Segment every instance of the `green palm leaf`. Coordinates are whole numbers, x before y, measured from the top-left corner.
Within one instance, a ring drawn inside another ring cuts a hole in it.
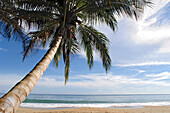
[[[98,31],[91,26],[84,25],[80,25],[80,27],[78,31],[83,35],[80,35],[80,37],[82,38],[82,42],[84,45],[86,50],[86,54],[88,61],[87,59],[90,68],[93,63],[93,52],[94,50],[98,50],[100,52],[100,56],[101,56],[103,63],[104,68],[105,66],[106,72],[111,68],[111,60],[109,54],[108,48],[107,45],[109,42],[108,38],[103,34]],[[84,40],[84,37],[86,37],[86,40]],[[88,38],[88,42],[87,40]]]

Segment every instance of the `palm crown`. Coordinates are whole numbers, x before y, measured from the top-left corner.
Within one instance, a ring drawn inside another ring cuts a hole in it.
[[[58,36],[62,36],[62,40],[56,53],[54,59],[54,63],[57,67],[62,55],[65,63],[65,80],[67,81],[69,73],[70,59],[70,55],[79,52],[80,48],[84,48],[85,53],[86,51],[87,62],[90,69],[93,65],[93,51],[95,50],[99,51],[102,61],[106,71],[111,68],[111,60],[109,55],[108,46],[109,41],[107,37],[92,26],[98,23],[103,23],[108,25],[114,32],[117,26],[117,22],[115,16],[125,15],[132,17],[138,18],[140,13],[143,12],[143,7],[150,2],[145,0],[35,0],[0,0],[0,15],[1,23],[0,21],[1,29],[1,34],[5,34],[5,37],[11,38],[11,37],[15,38],[19,37],[23,41],[24,55],[23,60],[28,55],[29,51],[31,51],[37,46],[41,46],[45,47],[46,43],[50,41],[50,46],[54,46],[53,45]],[[24,31],[24,26],[27,26],[28,31]],[[35,30],[30,29],[34,28]]]

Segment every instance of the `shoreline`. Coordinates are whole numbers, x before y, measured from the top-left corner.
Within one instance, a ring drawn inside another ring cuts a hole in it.
[[[63,107],[49,108],[45,108],[31,107],[21,107],[19,108],[30,109],[34,109],[47,110],[57,110],[68,109],[81,108],[98,108],[111,109],[135,109],[147,107],[148,106],[117,106],[119,107],[114,106],[112,107]],[[169,105],[169,107],[170,107],[170,106]]]
[[[122,108],[124,109],[116,108],[103,108],[87,107],[74,108],[62,109],[42,109],[26,108],[21,108],[23,107],[18,108],[17,112],[15,113],[170,113],[170,106],[145,106],[142,108]]]

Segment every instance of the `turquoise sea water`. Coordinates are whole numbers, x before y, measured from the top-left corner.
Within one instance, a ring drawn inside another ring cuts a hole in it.
[[[152,106],[170,106],[170,94],[123,94],[105,95],[74,95],[56,94],[30,94],[27,98],[21,105],[21,107],[41,108],[63,108],[82,107],[98,107],[103,108],[122,107],[133,107]]]

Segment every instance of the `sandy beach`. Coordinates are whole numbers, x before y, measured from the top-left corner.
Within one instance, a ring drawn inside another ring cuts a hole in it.
[[[150,107],[148,106],[143,108],[127,109],[119,109],[103,108],[80,108],[66,109],[62,109],[50,110],[36,109],[20,108],[18,109],[16,113],[170,113],[170,106],[156,106],[152,107],[154,106]]]

